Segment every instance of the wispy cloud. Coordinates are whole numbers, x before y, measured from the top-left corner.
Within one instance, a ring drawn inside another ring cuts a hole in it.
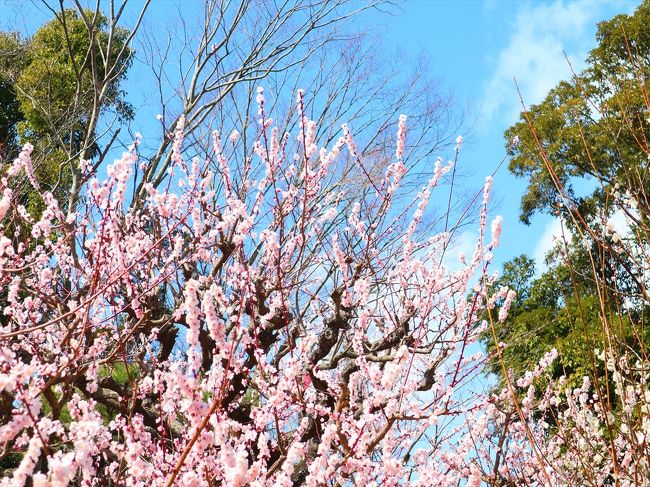
[[[546,254],[553,249],[562,238],[562,228],[560,218],[554,218],[546,224],[543,232],[536,245],[532,256],[535,262],[536,270],[538,274],[543,273],[547,268],[545,261]]]
[[[460,255],[462,254],[466,257],[467,261],[470,261],[477,244],[478,236],[474,231],[464,231],[452,239],[451,245],[444,257],[443,263],[446,268],[452,272],[459,270],[463,265],[460,260]]]
[[[516,78],[527,105],[540,102],[551,88],[559,81],[571,77],[571,70],[565,58],[565,51],[575,70],[580,70],[584,65],[584,59],[595,42],[593,34],[595,24],[600,20],[607,2],[599,1],[578,1],[568,2],[560,0],[549,3],[527,2],[519,7],[507,45],[497,54],[493,75],[486,84],[482,100],[484,120],[489,123],[496,116],[502,117],[506,123],[515,122],[521,109],[513,78]],[[627,3],[624,8],[631,7]]]
[[[545,256],[559,244],[562,245],[563,238],[570,240],[571,236],[569,229],[565,226],[563,233],[560,218],[556,217],[547,222],[543,232],[536,244],[532,256],[535,262],[537,274],[542,274],[548,267],[545,262]],[[630,231],[630,223],[623,212],[617,209],[608,219],[608,225],[614,231],[623,236],[629,235]]]

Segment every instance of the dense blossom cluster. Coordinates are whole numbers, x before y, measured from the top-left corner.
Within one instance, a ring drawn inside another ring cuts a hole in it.
[[[535,385],[555,356],[546,356],[537,369],[495,394],[479,383],[484,358],[476,340],[491,327],[485,313],[506,300],[498,315],[502,320],[513,297],[512,290],[491,290],[488,266],[501,234],[501,218],[491,223],[491,242],[484,243],[491,178],[485,184],[474,254],[447,269],[452,231],[432,236],[420,230],[430,194],[451,165],[436,164],[431,178],[410,205],[393,203],[405,172],[406,117],[399,117],[396,159],[377,180],[369,180],[369,195],[352,202],[340,186],[326,184],[334,160],[347,156],[364,165],[348,126],[330,150],[316,145],[317,126],[302,113],[303,92],[298,95],[299,133],[295,138],[272,127],[264,111],[264,92],[258,91],[260,131],[252,153],[236,160],[240,134],[232,131],[227,149],[216,132],[210,161],[184,158],[182,121],[176,128],[167,187],[148,186],[142,203],[128,205],[129,186],[139,161],[136,143],[107,169],[103,181],[91,175],[79,206],[64,213],[51,195],[40,192],[46,209],[36,219],[12,199],[13,186],[24,172],[37,191],[27,146],[2,180],[0,259],[2,318],[0,330],[0,443],[3,459],[16,458],[16,466],[6,470],[0,485],[152,485],[278,485],[508,485],[601,485],[615,478],[622,485],[641,485],[635,472],[650,467],[636,456],[650,434],[646,378],[627,385],[618,371],[619,364],[605,352],[602,356],[615,378],[624,413],[617,418],[599,408],[588,381],[579,389],[568,391],[562,382],[549,384],[541,402],[534,399]],[[14,236],[28,228],[32,238],[19,242]],[[545,422],[552,412],[556,425]]]

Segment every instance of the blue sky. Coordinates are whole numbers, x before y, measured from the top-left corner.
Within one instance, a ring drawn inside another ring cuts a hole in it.
[[[468,107],[468,123],[476,118],[476,124],[465,139],[459,167],[472,176],[468,181],[479,186],[487,175],[493,171],[505,155],[503,131],[518,119],[520,104],[513,80],[516,76],[527,105],[541,101],[546,93],[560,80],[570,77],[571,72],[562,51],[566,52],[575,69],[580,69],[589,50],[595,46],[596,23],[622,13],[632,13],[639,1],[552,1],[460,0],[454,1],[432,0],[407,0],[393,17],[379,21],[389,47],[424,51],[429,57],[432,71],[455,96],[456,105]],[[551,245],[553,234],[559,231],[559,223],[548,216],[535,216],[530,227],[519,223],[519,201],[525,189],[525,182],[509,174],[505,164],[495,177],[492,215],[500,214],[505,218],[501,249],[496,252],[496,264],[522,253],[526,253],[540,260]],[[466,233],[464,240],[469,244],[474,236]]]
[[[590,0],[518,1],[496,0],[407,0],[391,10],[392,15],[369,13],[358,19],[361,27],[369,29],[386,44],[386,53],[398,51],[411,55],[423,53],[428,57],[431,74],[442,82],[443,88],[454,93],[456,110],[466,110],[467,133],[462,134],[465,138],[458,169],[468,176],[462,183],[479,188],[487,175],[493,172],[505,155],[503,131],[517,120],[520,106],[513,79],[517,78],[527,105],[538,102],[558,81],[570,77],[570,69],[562,52],[567,54],[576,69],[580,69],[589,50],[595,46],[596,23],[620,13],[631,13],[638,4],[638,0]],[[501,250],[496,252],[496,265],[522,252],[536,257],[539,263],[551,245],[553,233],[559,230],[558,222],[547,216],[536,216],[528,227],[518,222],[519,201],[525,189],[525,182],[510,175],[505,164],[495,177],[492,216],[500,214],[505,218]],[[51,15],[39,4],[14,0],[0,0],[0,27],[32,30]],[[164,0],[154,0],[150,13],[159,19],[171,15],[166,7],[175,4]],[[460,236],[459,249],[469,254],[475,237],[471,232]],[[133,2],[134,9],[141,2]]]

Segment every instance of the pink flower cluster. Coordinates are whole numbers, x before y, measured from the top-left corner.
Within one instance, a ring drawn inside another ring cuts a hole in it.
[[[645,443],[650,426],[634,412],[649,399],[645,381],[632,386],[619,379],[616,392],[629,410],[616,419],[620,425],[608,444],[601,435],[608,418],[596,406],[588,383],[573,392],[553,382],[537,403],[533,386],[553,362],[550,356],[523,381],[495,394],[476,387],[485,360],[476,343],[485,328],[484,311],[497,300],[490,295],[487,251],[499,243],[501,219],[492,224],[492,245],[484,243],[491,178],[486,183],[474,256],[460,268],[447,269],[441,256],[449,246],[450,233],[432,237],[418,232],[432,192],[449,166],[436,165],[429,182],[407,208],[395,208],[392,197],[409,171],[403,161],[405,117],[398,124],[396,163],[389,165],[375,193],[351,203],[327,184],[336,157],[363,158],[347,126],[331,149],[316,145],[317,124],[304,118],[303,93],[298,96],[301,136],[293,140],[268,124],[262,89],[257,96],[261,121],[258,141],[248,154],[233,134],[226,149],[215,132],[212,160],[184,161],[182,120],[176,126],[167,185],[148,184],[143,198],[130,204],[128,191],[139,160],[135,145],[109,167],[105,180],[91,179],[71,218],[65,217],[50,194],[41,194],[47,209],[36,220],[12,199],[17,169],[2,180],[0,255],[1,310],[0,333],[0,446],[18,460],[4,471],[0,485],[178,485],[280,486],[305,485],[431,486],[436,485],[578,485],[587,462],[598,486],[612,475],[611,449],[615,449],[619,485],[631,485],[636,450]],[[18,242],[12,232],[18,225],[31,227],[31,242]],[[539,418],[539,412],[555,413],[562,421],[554,431]],[[13,167],[30,168],[28,146]],[[504,289],[503,316],[515,295]],[[581,456],[565,454],[568,443],[576,443]],[[604,358],[614,375],[619,365]],[[414,216],[402,225],[405,210]]]

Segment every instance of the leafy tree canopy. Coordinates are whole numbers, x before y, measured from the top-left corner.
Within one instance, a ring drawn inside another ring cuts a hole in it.
[[[21,70],[26,66],[26,53],[25,44],[16,33],[0,32],[0,143],[2,147],[0,151],[0,156],[8,152],[15,152],[17,139],[17,125],[24,117],[21,112],[14,85]]]
[[[82,18],[75,10],[66,10],[65,14],[44,24],[35,34],[31,40],[27,51],[28,61],[17,80],[16,89],[20,108],[29,124],[24,133],[46,134],[56,136],[61,125],[71,128],[70,133],[83,130],[85,120],[93,109],[97,97],[95,79],[104,79],[106,66],[112,66],[119,53],[125,46],[129,31],[122,28],[115,29],[111,36],[106,32],[107,20],[102,14],[95,16],[88,10]],[[118,74],[112,83],[107,87],[103,109],[114,107],[120,116],[128,118],[132,116],[131,108],[125,103],[119,85],[132,61],[132,56],[127,56],[114,68]]]
[[[133,115],[131,106],[125,101],[120,86],[132,61],[132,52],[127,45],[129,31],[123,28],[109,29],[106,16],[89,11],[77,12],[69,8],[39,28],[31,38],[23,39],[15,32],[0,32],[0,142],[2,146],[0,157],[10,161],[24,143],[31,142],[42,156],[34,162],[35,172],[41,186],[60,198],[68,192],[71,182],[72,164],[78,157],[83,141],[89,139],[93,141],[89,156],[95,155],[98,149],[94,133],[95,129],[88,121],[110,109],[121,119],[130,119]],[[21,203],[31,210],[39,212],[43,203],[26,188],[20,196]],[[110,83],[97,87],[97,80],[105,79],[107,66],[113,72]]]
[[[650,1],[645,0],[632,15],[620,15],[599,24],[597,34],[598,46],[592,50],[587,60],[587,67],[570,81],[561,81],[540,104],[531,106],[527,114],[522,112],[520,121],[508,129],[505,134],[507,149],[511,158],[509,167],[512,173],[528,180],[528,189],[521,202],[521,220],[529,225],[532,214],[539,212],[555,213],[563,209],[557,204],[561,195],[557,186],[564,187],[580,212],[587,217],[603,206],[607,193],[606,188],[616,186],[631,190],[644,188],[650,177],[647,166],[650,123],[648,119],[648,84],[650,76]],[[632,194],[638,200],[641,216],[647,220],[649,209],[644,194]],[[591,182],[592,192],[586,195],[577,195],[576,184],[586,179]]]
[[[575,298],[569,269],[563,265],[554,266],[540,276],[535,278],[535,262],[523,254],[504,264],[502,277],[495,283],[494,290],[504,286],[517,291],[517,296],[505,321],[495,326],[498,341],[508,344],[501,354],[506,366],[520,376],[528,370],[533,370],[540,358],[552,348],[556,348],[560,354],[554,373],[558,376],[565,374],[576,377],[577,382],[585,375],[590,375],[589,370],[590,363],[588,345],[584,337],[585,332],[591,337],[593,332],[597,332],[599,325],[598,302],[590,297],[581,301]],[[489,371],[502,377],[501,362],[496,357],[489,363]],[[495,351],[493,334],[489,330],[485,335],[485,342],[489,351]]]

